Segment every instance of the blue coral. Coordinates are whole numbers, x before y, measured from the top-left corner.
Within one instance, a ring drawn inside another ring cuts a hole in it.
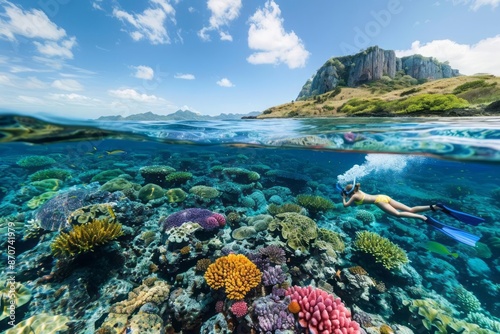
[[[294,329],[295,320],[293,315],[288,311],[287,306],[290,301],[288,296],[282,301],[275,301],[271,296],[267,296],[257,299],[253,304],[254,312],[257,316],[258,321],[258,325],[261,331],[266,332],[272,332],[278,330],[287,330]]]
[[[276,266],[272,267],[268,267],[263,271],[262,280],[265,286],[270,286],[283,283],[285,281],[286,277],[282,270],[281,266]]]

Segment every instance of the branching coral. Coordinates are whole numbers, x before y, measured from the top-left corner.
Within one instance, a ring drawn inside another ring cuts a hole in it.
[[[108,243],[108,242],[117,238],[123,234],[122,225],[118,223],[109,222],[108,220],[96,220],[92,222],[84,225],[76,225],[69,233],[61,232],[55,239],[51,245],[52,252],[56,256],[73,256],[77,254],[93,251],[95,247]]]
[[[214,290],[224,288],[228,298],[238,300],[243,299],[250,290],[258,285],[261,281],[262,274],[255,264],[251,262],[248,258],[240,254],[230,254],[220,258],[210,265],[205,273],[204,277],[208,285]]]
[[[354,245],[362,252],[372,255],[377,263],[381,263],[388,270],[395,268],[407,263],[409,261],[405,251],[389,240],[375,233],[367,231],[357,232],[357,236]]]

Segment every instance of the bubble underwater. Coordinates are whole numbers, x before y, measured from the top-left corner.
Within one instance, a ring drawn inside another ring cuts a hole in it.
[[[31,117],[13,114],[0,116],[0,221],[2,309],[0,331],[16,333],[30,326],[42,333],[233,333],[298,333],[341,330],[351,333],[375,332],[434,333],[500,333],[500,223],[500,118],[367,118],[144,122],[105,122]],[[475,226],[441,210],[421,212],[447,226],[481,238],[471,247],[419,219],[391,216],[375,205],[343,206],[341,189],[355,182],[368,194],[384,194],[410,207],[436,204],[485,219]]]

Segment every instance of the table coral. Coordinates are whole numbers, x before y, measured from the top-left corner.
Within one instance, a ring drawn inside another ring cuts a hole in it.
[[[213,289],[217,290],[223,288],[225,291],[228,298],[238,300],[243,299],[249,291],[260,283],[262,274],[255,264],[251,262],[248,258],[240,254],[231,254],[219,258],[210,265],[205,273],[204,277],[208,285]]]
[[[337,334],[356,333],[360,333],[359,324],[351,319],[351,313],[344,305],[340,299],[335,297],[320,289],[309,286],[305,287],[294,286],[287,289],[286,294],[294,301],[298,302],[300,306],[300,311],[298,315],[300,326],[308,329],[309,333],[314,334],[328,334],[333,333]]]

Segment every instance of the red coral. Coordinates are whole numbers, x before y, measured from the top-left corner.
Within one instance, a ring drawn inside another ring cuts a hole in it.
[[[287,289],[286,294],[291,297],[291,301],[296,301],[300,306],[300,312],[298,313],[299,323],[303,328],[307,328],[311,334],[360,334],[359,324],[351,319],[351,313],[344,305],[340,299],[335,297],[320,289],[309,286],[303,287],[294,286]]]
[[[242,317],[246,315],[248,311],[248,307],[246,302],[244,301],[235,301],[231,306],[231,312],[237,317]]]

